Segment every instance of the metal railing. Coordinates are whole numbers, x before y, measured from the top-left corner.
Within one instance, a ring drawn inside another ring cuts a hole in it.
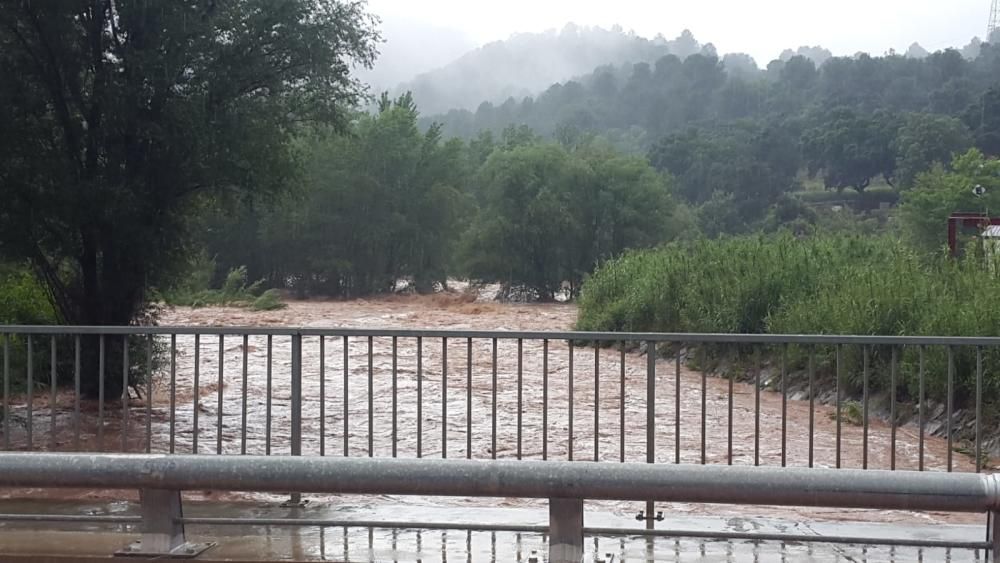
[[[389,330],[205,327],[50,327],[0,326],[3,348],[2,449],[186,453],[328,455],[383,457],[453,457],[742,464],[981,471],[986,452],[983,424],[984,374],[1000,361],[999,338]],[[721,363],[721,379],[686,370],[688,361],[707,348],[733,361]],[[752,448],[734,440],[734,425],[747,424],[753,416]],[[899,433],[906,410],[912,411],[916,436]],[[808,409],[808,420],[789,421],[789,403]],[[81,395],[81,380],[100,382],[92,400]],[[829,421],[815,415],[824,397],[834,406]],[[929,421],[944,441],[929,449]],[[881,449],[871,442],[875,432],[889,433]],[[113,379],[122,396],[108,397],[105,389]],[[876,390],[886,413],[874,415]],[[797,370],[784,363],[790,352],[798,358]],[[963,413],[956,411],[957,396],[965,397]],[[16,396],[11,381],[27,382]],[[20,353],[23,365],[11,367],[11,358]],[[130,398],[129,387],[149,399]]]
[[[254,519],[210,518],[184,518],[180,491],[195,490],[279,492],[293,490],[314,493],[419,495],[549,499],[549,526],[540,528],[516,527],[518,531],[545,531],[549,537],[549,562],[581,561],[585,534],[626,535],[675,535],[667,531],[584,527],[583,500],[635,500],[752,505],[799,506],[989,513],[991,517],[985,541],[956,543],[937,540],[888,540],[775,534],[759,539],[961,547],[992,552],[994,561],[1000,554],[1000,476],[992,475],[787,468],[549,462],[321,458],[307,457],[69,454],[0,453],[0,487],[49,487],[140,489],[142,540],[126,552],[150,555],[175,553],[196,554],[211,546],[186,543],[184,524],[260,524]],[[290,518],[268,521],[268,525],[331,526],[343,523]],[[87,521],[121,522],[121,517],[92,516]],[[55,520],[60,516],[20,515]],[[405,527],[420,528],[423,523],[408,523]],[[0,519],[17,519],[17,515],[0,515]]]

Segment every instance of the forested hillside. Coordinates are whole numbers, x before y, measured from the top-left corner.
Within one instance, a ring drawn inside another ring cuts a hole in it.
[[[919,58],[901,55],[841,57],[826,58],[807,48],[790,58],[772,61],[761,70],[745,55],[732,54],[720,57],[711,52],[700,52],[686,58],[673,53],[649,61],[615,65],[612,60],[577,79],[553,84],[538,96],[521,99],[510,98],[498,105],[485,98],[475,111],[457,109],[428,119],[443,123],[445,134],[470,138],[485,128],[497,132],[509,125],[527,125],[542,135],[556,135],[568,130],[603,133],[618,139],[625,148],[647,148],[659,138],[690,126],[709,126],[741,119],[799,122],[804,125],[820,122],[828,111],[843,106],[866,115],[878,111],[939,113],[960,119],[971,129],[985,132],[982,103],[1000,76],[1000,46],[978,43],[962,52],[948,49]]]
[[[682,59],[706,49],[714,53],[712,46],[702,46],[688,30],[672,41],[660,36],[649,40],[619,28],[581,27],[569,24],[560,31],[517,34],[506,40],[493,42],[472,51],[439,69],[421,74],[395,89],[397,95],[411,91],[415,101],[425,114],[443,113],[453,109],[474,110],[481,102],[498,103],[510,97],[518,99],[539,93],[553,84],[592,72],[596,67],[607,64],[619,65],[627,63],[650,62],[670,53]]]

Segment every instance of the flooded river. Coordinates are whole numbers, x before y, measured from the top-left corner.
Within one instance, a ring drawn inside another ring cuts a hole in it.
[[[568,342],[523,340],[504,339],[480,340],[425,338],[419,343],[413,338],[374,338],[306,337],[303,341],[303,455],[381,456],[471,458],[569,459],[572,414],[572,458],[578,460],[646,462],[646,358],[638,352],[577,346],[571,350]],[[291,338],[256,336],[227,336],[222,342],[220,387],[220,339],[203,335],[197,348],[198,389],[194,388],[196,348],[194,336],[177,336],[174,370],[164,366],[156,381],[150,424],[152,452],[161,452],[289,455],[290,451]],[[171,309],[161,319],[162,325],[531,331],[572,329],[577,308],[566,304],[498,304],[438,295],[348,301],[292,301],[286,309],[264,313],[232,308]],[[673,464],[678,447],[682,463],[702,463],[702,373],[680,368],[680,434],[676,432],[677,375],[671,358],[656,362],[656,461]],[[390,518],[397,506],[424,506],[452,510],[460,518],[462,507],[542,507],[545,503],[514,499],[497,500],[393,497],[355,499],[330,496],[315,501],[364,507],[366,519]],[[706,382],[705,462],[713,464],[729,463],[728,428],[729,381],[708,376]],[[732,464],[754,464],[756,391],[752,385],[734,384]],[[658,508],[672,514],[751,515],[834,520],[857,518],[857,510],[821,509],[709,507],[677,504]],[[760,395],[760,464],[776,466],[782,463],[782,395],[764,390]],[[809,463],[809,401],[788,400],[786,464],[803,467]],[[836,429],[833,407],[816,405],[813,462],[820,467],[835,466]],[[890,428],[872,419],[869,438],[869,468],[890,467]],[[864,516],[884,522],[980,522],[980,517],[893,511]],[[912,426],[897,429],[897,468],[917,468],[918,430]],[[862,467],[862,427],[843,424],[842,467]],[[130,409],[127,450],[145,450],[145,405],[137,400]],[[107,407],[102,449],[120,450],[120,407]],[[928,469],[943,470],[947,454],[946,441],[928,437],[924,459]],[[95,406],[84,404],[83,448],[97,449]],[[69,407],[64,398],[58,411],[56,449],[69,449]],[[594,503],[610,517],[632,518],[641,506],[635,503]],[[46,444],[47,404],[36,403],[36,442]],[[955,453],[956,470],[972,471],[971,459]]]

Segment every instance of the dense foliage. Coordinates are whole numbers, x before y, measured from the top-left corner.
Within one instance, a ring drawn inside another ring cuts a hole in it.
[[[959,262],[941,258],[928,262],[900,241],[887,237],[819,236],[798,240],[787,235],[697,241],[627,254],[601,267],[585,284],[580,302],[580,330],[601,330],[728,333],[921,335],[1000,336],[1000,310],[987,304],[1000,301],[1000,278],[994,276],[996,256],[989,258],[985,267],[983,253],[974,253]],[[974,388],[974,351],[964,349],[957,355],[959,397],[968,397]],[[927,354],[927,371],[932,375],[930,391],[939,401],[944,395],[944,350],[932,349]],[[915,385],[915,350],[909,349],[902,358],[908,380]],[[884,382],[887,351],[878,350],[876,357]],[[860,357],[848,357],[848,371],[858,372]],[[993,376],[989,383],[991,392],[1000,391],[1000,377]],[[990,362],[1000,362],[1000,353],[990,352]]]
[[[186,235],[190,221],[222,201],[281,191],[296,171],[289,143],[298,125],[308,121],[343,124],[346,104],[356,103],[361,87],[348,74],[352,63],[368,64],[373,60],[375,33],[363,3],[343,0],[242,0],[230,2],[183,0],[157,3],[98,0],[87,2],[9,2],[0,13],[0,74],[6,77],[0,89],[0,254],[17,261],[26,260],[39,273],[61,322],[97,325],[128,324],[144,312],[150,288],[168,283],[187,252]],[[96,370],[87,369],[85,386],[92,391]]]
[[[500,282],[539,298],[551,300],[567,281],[572,295],[595,264],[628,249],[655,245],[670,239],[679,229],[668,181],[642,158],[623,156],[593,139],[577,139],[571,144],[544,142],[527,129],[509,129],[497,139],[488,134],[468,144],[443,140],[436,126],[421,133],[417,126],[417,110],[409,94],[392,101],[384,95],[376,112],[358,115],[347,134],[320,131],[300,138],[299,150],[306,171],[301,188],[271,208],[247,207],[239,216],[214,218],[204,229],[204,242],[218,264],[217,275],[246,263],[251,279],[265,279],[270,286],[293,288],[297,293],[347,297],[393,291],[403,279],[416,291],[427,292],[446,283],[448,275],[464,274],[478,280]]]
[[[801,55],[773,61],[761,70],[747,56],[732,55],[720,58],[710,51],[665,55],[654,61],[602,66],[581,78],[551,85],[544,93],[521,100],[509,99],[499,106],[484,102],[474,111],[456,110],[430,119],[443,122],[447,133],[470,138],[485,129],[499,131],[512,124],[524,124],[547,136],[566,126],[616,137],[638,128],[650,142],[694,125],[707,127],[746,118],[776,123],[805,119],[815,124],[839,117],[823,115],[838,108],[850,108],[861,119],[872,119],[878,111],[893,113],[933,113],[959,118],[975,135],[977,144],[988,152],[996,152],[998,87],[1000,72],[1000,44],[981,44],[966,56],[953,48],[917,58],[892,54],[884,56],[816,57],[821,63]]]
[[[1000,44],[975,43],[963,50],[881,56],[829,57],[808,49],[799,54],[790,53],[761,69],[746,55],[716,56],[709,48],[681,56],[671,53],[654,61],[602,66],[581,78],[555,84],[537,96],[496,104],[482,103],[475,112],[458,110],[430,118],[443,123],[444,132],[470,138],[514,125],[529,127],[541,135],[561,139],[598,134],[624,152],[647,155],[655,167],[676,177],[677,194],[698,212],[702,232],[710,236],[748,232],[762,228],[768,211],[786,193],[801,190],[803,180],[818,178],[826,189],[862,191],[881,184],[908,190],[919,174],[974,146],[992,157],[1000,153]]]
[[[989,214],[989,209],[1000,210],[1000,160],[986,158],[977,150],[972,150],[955,158],[950,171],[941,166],[918,176],[913,189],[905,193],[900,212],[905,236],[912,247],[926,253],[944,254],[947,240],[944,235],[948,217],[955,211]],[[977,238],[983,227],[979,227],[973,233],[961,233],[963,245]]]
[[[655,245],[674,236],[673,203],[664,177],[654,171],[644,159],[619,155],[608,148],[591,142],[569,150],[557,144],[533,143],[495,150],[476,176],[480,211],[464,243],[465,266],[473,278],[527,286],[543,299],[551,300],[566,282],[571,296],[575,295],[583,278],[598,263],[628,249]]]

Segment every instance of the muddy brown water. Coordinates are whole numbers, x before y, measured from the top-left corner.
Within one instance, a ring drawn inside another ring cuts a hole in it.
[[[223,338],[221,408],[218,337],[202,336],[198,352],[199,390],[194,390],[195,346],[193,335],[176,337],[175,393],[170,390],[171,371],[167,365],[158,375],[149,419],[151,452],[193,452],[197,412],[197,453],[289,455],[291,338],[274,336],[270,345],[270,407],[268,403],[268,339],[261,336]],[[564,341],[549,341],[546,357],[543,341],[522,341],[520,454],[524,459],[569,459],[570,363],[573,367],[573,460],[646,462],[646,358],[635,351],[621,356],[617,350],[573,347]],[[388,457],[416,457],[418,444],[418,356],[416,339],[372,338],[370,361],[368,338],[347,339],[347,390],[345,394],[344,338],[326,337],[322,359],[318,336],[303,339],[303,455],[347,455]],[[447,344],[447,382],[442,380],[443,348],[441,339],[423,338],[421,351],[421,455],[440,458],[446,444],[448,458],[509,459],[518,457],[518,341],[504,338],[496,342],[496,416],[494,420],[493,341],[450,339]],[[286,309],[264,313],[232,308],[171,309],[161,318],[161,325],[232,326],[526,331],[571,330],[577,310],[568,304],[499,304],[431,296],[368,300],[291,302]],[[701,463],[702,373],[680,367],[680,433],[676,433],[677,372],[671,358],[656,362],[656,462],[674,463],[679,438],[681,463]],[[50,441],[48,396],[36,397],[33,427],[35,448],[72,450],[78,429],[83,450],[121,451],[121,404],[106,407],[102,444],[98,445],[96,405],[84,403],[81,424],[73,425],[71,396],[61,393],[57,404],[55,442]],[[833,520],[860,518],[885,522],[981,522],[980,516],[890,511],[871,513],[842,509],[717,507],[675,504],[657,508],[677,514],[735,514]],[[706,463],[729,464],[728,433],[729,380],[706,378]],[[465,499],[379,496],[361,501],[369,512],[391,514],[394,506],[424,506],[449,509],[460,519],[463,507],[542,507],[545,503],[520,499]],[[732,464],[754,464],[756,391],[751,384],[734,384]],[[760,465],[782,465],[782,396],[764,390],[760,394]],[[786,464],[805,467],[809,460],[809,401],[788,400]],[[836,462],[836,426],[833,407],[817,405],[814,414],[814,462],[817,467],[834,467]],[[890,467],[890,426],[872,419],[869,432],[869,469]],[[845,423],[842,428],[842,468],[862,468],[863,428]],[[918,468],[918,428],[897,428],[896,468]],[[146,405],[137,400],[130,405],[126,450],[146,450]],[[925,445],[925,465],[932,471],[946,468],[947,442],[928,436]],[[636,503],[601,502],[594,508],[628,518],[643,506]],[[974,471],[970,457],[955,453],[955,471]],[[360,502],[347,497],[321,496],[316,499],[336,505]],[[26,437],[22,428],[11,435],[14,446],[24,450]],[[544,420],[544,378],[548,373],[548,414]],[[442,396],[447,389],[447,425],[442,426]],[[471,365],[471,413],[467,405]],[[624,402],[621,391],[621,370],[625,373]],[[79,492],[91,499],[101,493]],[[244,396],[244,351],[247,359]]]

